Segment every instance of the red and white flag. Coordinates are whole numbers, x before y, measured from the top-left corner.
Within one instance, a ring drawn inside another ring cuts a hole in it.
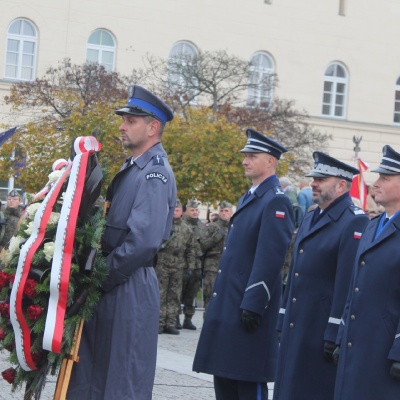
[[[357,166],[360,171],[360,174],[353,177],[352,184],[350,192],[350,196],[355,200],[365,212],[367,204],[367,199],[368,191],[366,183],[365,184],[363,173],[369,169],[369,165],[364,162],[360,159],[357,159]]]

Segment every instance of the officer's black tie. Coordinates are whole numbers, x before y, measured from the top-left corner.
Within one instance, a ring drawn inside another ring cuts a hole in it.
[[[385,224],[390,220],[388,219],[390,218],[386,217],[383,222],[383,226],[387,225]]]
[[[242,201],[243,204],[248,198],[251,194],[251,193],[250,189],[245,195],[243,199],[243,203]]]

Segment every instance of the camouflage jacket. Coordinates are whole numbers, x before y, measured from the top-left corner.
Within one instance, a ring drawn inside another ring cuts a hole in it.
[[[16,233],[19,220],[21,216],[22,212],[21,208],[13,208],[7,207],[4,212],[4,215],[6,222],[4,235],[0,242],[0,250],[7,246],[13,235]]]
[[[189,268],[193,270],[195,267],[196,252],[197,248],[192,230],[182,219],[178,218],[173,220],[173,227],[171,231],[170,239],[163,244],[157,254],[157,268],[166,268],[170,270],[177,270]]]
[[[207,228],[205,224],[201,222],[198,218],[195,219],[184,215],[184,222],[191,228],[194,235],[194,239],[196,247],[196,269],[202,268],[202,257],[205,251],[203,248],[203,241],[206,237],[207,233]]]
[[[206,252],[204,257],[217,257],[219,258],[222,252],[224,245],[225,239],[227,235],[229,227],[229,221],[225,221],[221,219],[208,225],[207,230],[207,234],[206,238],[202,241],[203,248]]]

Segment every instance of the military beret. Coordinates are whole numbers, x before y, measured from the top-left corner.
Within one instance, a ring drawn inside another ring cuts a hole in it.
[[[180,200],[178,199],[176,199],[176,208],[182,208],[182,204]]]
[[[359,170],[332,157],[326,154],[319,151],[313,152],[314,164],[314,168],[310,173],[305,176],[310,177],[336,177],[344,179],[350,182],[352,181],[354,175],[359,174]]]
[[[248,139],[246,144],[244,148],[239,152],[246,153],[257,153],[264,152],[269,154],[273,156],[278,159],[280,159],[282,153],[289,151],[285,147],[268,137],[253,129],[246,129],[246,135]]]
[[[381,162],[377,168],[370,172],[375,172],[383,174],[394,175],[400,174],[400,154],[393,149],[390,145],[385,145],[382,150],[383,156]]]
[[[157,119],[165,125],[165,123],[173,119],[173,112],[161,99],[148,90],[138,85],[130,85],[128,88],[128,100],[124,107],[114,112],[118,115],[128,114],[140,116],[152,116]]]
[[[189,200],[187,204],[186,203],[186,207],[197,208],[198,208],[199,203],[194,200]]]
[[[20,195],[18,191],[14,189],[10,191],[8,195],[8,196],[13,197],[20,197]]]
[[[226,201],[222,201],[219,205],[219,206],[221,209],[228,208],[232,208],[233,206],[230,202]]]

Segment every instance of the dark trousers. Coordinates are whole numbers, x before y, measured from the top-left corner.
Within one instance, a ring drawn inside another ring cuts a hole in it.
[[[268,388],[267,383],[260,383],[244,381],[233,380],[231,379],[214,376],[214,387],[216,396],[216,400],[268,400]]]

